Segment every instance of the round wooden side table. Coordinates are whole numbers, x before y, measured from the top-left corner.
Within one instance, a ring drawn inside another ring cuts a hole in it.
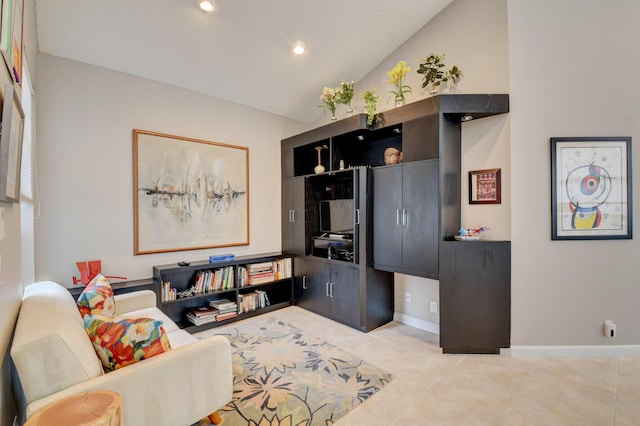
[[[119,393],[111,391],[94,391],[78,394],[53,403],[47,406],[28,419],[24,426],[122,426],[121,397]]]

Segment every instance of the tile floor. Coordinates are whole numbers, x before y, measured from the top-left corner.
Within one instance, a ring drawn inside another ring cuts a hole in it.
[[[438,336],[397,322],[392,322],[369,333],[363,333],[297,307],[291,307],[265,314],[301,328],[306,334],[317,336],[393,374],[395,380],[337,422],[338,426],[442,425],[640,425],[640,358],[536,358],[526,359],[492,355],[443,355],[438,345]],[[202,336],[212,334],[221,329],[211,329],[198,334]]]

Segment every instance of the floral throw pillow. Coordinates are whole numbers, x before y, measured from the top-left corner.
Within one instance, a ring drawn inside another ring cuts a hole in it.
[[[168,338],[162,325],[162,321],[149,318],[137,318],[119,319],[111,318],[100,315],[87,315],[84,319],[85,328],[97,354],[100,359],[105,371],[112,371],[165,352],[171,349]]]
[[[97,274],[91,281],[82,292],[77,301],[78,308],[83,318],[89,314],[98,314],[108,316],[115,316],[115,303],[114,294],[109,282],[102,274]]]

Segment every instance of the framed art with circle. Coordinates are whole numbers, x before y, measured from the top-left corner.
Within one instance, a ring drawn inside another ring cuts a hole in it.
[[[552,240],[573,240],[632,239],[631,137],[551,137],[551,188]]]

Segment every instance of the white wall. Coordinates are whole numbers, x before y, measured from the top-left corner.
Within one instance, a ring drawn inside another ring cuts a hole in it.
[[[11,388],[9,345],[22,298],[23,283],[22,278],[22,245],[20,231],[23,224],[20,216],[21,212],[20,203],[0,203],[0,209],[3,209],[4,220],[1,225],[4,230],[4,238],[0,238],[0,361],[1,365],[0,376],[0,425],[8,425],[12,423],[15,413],[15,408]],[[36,54],[37,50],[34,0],[24,0],[23,43],[23,61],[27,62],[33,78],[36,74]],[[3,63],[0,67],[0,90],[4,99],[4,84],[13,83],[6,67]],[[14,88],[22,98],[21,88],[16,84]]]
[[[210,254],[230,252],[239,255],[279,251],[281,247],[280,228],[280,141],[282,137],[307,129],[301,123],[175,87],[80,63],[40,54],[37,87],[38,104],[37,145],[40,218],[36,222],[36,276],[38,280],[50,279],[72,287],[72,276],[80,276],[74,262],[101,259],[104,274],[136,279],[152,277],[152,265],[207,259]],[[132,129],[139,129],[249,147],[250,246],[134,256],[133,175]]]
[[[401,60],[406,60],[411,69],[404,81],[414,91],[406,97],[408,103],[429,97],[429,88],[422,89],[422,75],[415,72],[419,67],[421,60],[430,54],[447,54],[444,61],[448,68],[456,64],[464,75],[457,85],[449,89],[441,89],[439,93],[509,93],[509,68],[507,28],[507,9],[506,0],[457,0],[452,3],[390,56],[386,58],[364,78],[356,83],[356,111],[362,111],[362,102],[359,97],[359,92],[375,88],[379,97],[378,112],[393,108],[394,96],[388,92],[393,89],[386,74]],[[463,123],[462,137],[463,141],[462,193],[465,198],[468,193],[467,171],[494,168],[502,168],[502,205],[468,205],[464,197],[461,224],[466,227],[488,226],[492,229],[482,235],[488,239],[510,239],[511,234],[510,199],[510,155],[509,114]],[[429,304],[430,300],[439,301],[438,281],[399,274],[395,275],[395,309],[402,321],[433,331],[438,330],[439,314],[430,313]],[[410,292],[412,301],[405,303],[405,292]]]
[[[639,170],[640,112],[640,58],[638,54],[640,43],[640,2],[633,0],[606,2],[595,0],[508,0],[511,102],[511,138],[513,258],[512,287],[512,346],[613,345],[640,345],[640,288],[636,269],[640,247],[637,228],[633,240],[585,241],[552,241],[550,225],[550,138],[564,136],[632,136],[633,167]],[[603,336],[602,325],[607,318],[616,321],[618,334],[613,340]],[[637,211],[640,192],[640,173],[634,173],[633,192]],[[633,221],[638,224],[639,215],[633,213]]]

